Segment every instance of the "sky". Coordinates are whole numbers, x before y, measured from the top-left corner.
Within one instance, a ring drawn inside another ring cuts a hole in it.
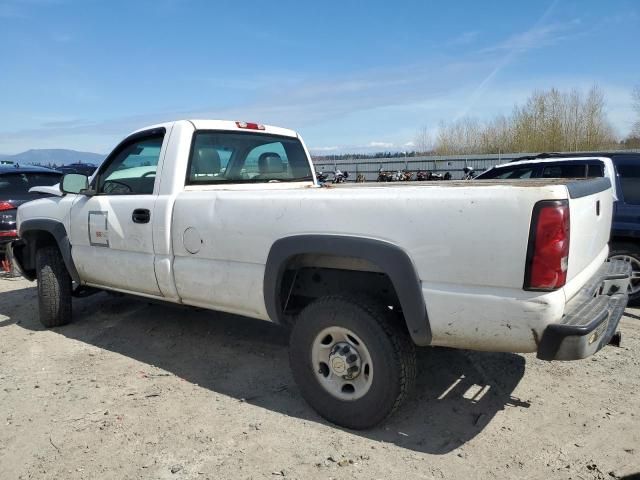
[[[468,116],[481,120],[508,113],[537,89],[586,90],[595,84],[604,91],[610,121],[620,136],[628,134],[635,119],[631,99],[631,89],[640,83],[640,0],[463,1],[255,1],[247,0],[219,1],[173,0],[131,1],[0,0],[0,154],[11,154],[34,148],[63,148],[106,153],[128,132],[158,122],[187,118],[208,118],[255,121],[299,130],[314,154],[358,151],[411,150],[419,129],[435,132],[440,122]]]

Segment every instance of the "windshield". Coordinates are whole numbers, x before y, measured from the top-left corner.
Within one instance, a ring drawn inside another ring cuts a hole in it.
[[[38,172],[17,172],[13,173],[0,175],[0,195],[5,198],[9,196],[22,195],[27,195],[30,188],[37,186],[49,186],[54,185],[59,182],[62,175],[58,173]]]
[[[312,174],[306,154],[300,141],[296,138],[263,134],[208,131],[196,132],[190,159],[189,176],[186,184],[255,183],[313,180]]]

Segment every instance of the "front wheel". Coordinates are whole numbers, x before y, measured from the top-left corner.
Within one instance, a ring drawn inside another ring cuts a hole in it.
[[[358,297],[329,296],[318,299],[307,306],[300,314],[294,326],[290,341],[290,361],[293,374],[303,397],[322,417],[340,426],[355,429],[363,429],[372,427],[384,420],[398,408],[409,394],[415,380],[416,366],[415,348],[407,332],[392,318],[388,309],[371,299]]]
[[[630,281],[628,292],[629,296],[629,303],[636,305],[640,303],[640,247],[634,243],[626,242],[622,243],[612,243],[609,259],[621,260],[631,265],[632,269],[632,275]]]
[[[56,246],[48,246],[37,249],[36,256],[37,282],[39,305],[39,317],[42,324],[48,328],[64,325],[71,320],[72,294],[72,280],[67,270],[60,252]]]

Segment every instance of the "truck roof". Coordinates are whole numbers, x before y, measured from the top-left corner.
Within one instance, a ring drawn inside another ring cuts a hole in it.
[[[132,134],[156,128],[164,128],[168,129],[174,124],[180,122],[187,122],[192,124],[196,130],[208,130],[239,131],[268,134],[299,138],[298,133],[292,130],[270,125],[260,124],[246,121],[236,120],[195,119],[184,119],[157,124],[145,127],[132,132]]]

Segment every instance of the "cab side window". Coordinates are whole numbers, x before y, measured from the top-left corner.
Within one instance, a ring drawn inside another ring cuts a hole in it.
[[[130,195],[153,194],[156,172],[163,140],[163,135],[158,135],[131,142],[124,146],[114,155],[112,160],[98,176],[98,186],[97,190],[98,194],[115,195]]]

